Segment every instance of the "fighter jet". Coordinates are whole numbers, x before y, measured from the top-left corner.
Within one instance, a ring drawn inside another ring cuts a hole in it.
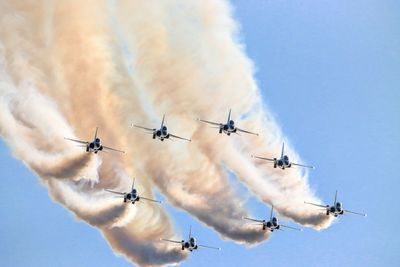
[[[107,191],[117,195],[117,197],[120,197],[124,199],[124,203],[128,202],[127,201],[131,202],[131,204],[135,204],[135,202],[139,202],[141,200],[145,200],[153,202],[161,203],[161,201],[156,200],[148,198],[141,196],[139,196],[138,191],[134,186],[135,180],[134,178],[132,185],[131,190],[130,192],[121,192],[115,191],[108,189],[104,189]]]
[[[283,227],[295,230],[302,231],[302,229],[279,224],[278,219],[274,216],[273,215],[273,205],[272,207],[269,221],[263,220],[254,219],[246,217],[244,217],[244,219],[255,222],[256,225],[262,225],[262,229],[264,230],[268,230],[272,232],[275,230],[282,230],[281,227]]]
[[[326,214],[327,216],[331,214],[335,217],[339,216],[337,215],[342,215],[345,213],[350,213],[362,216],[367,216],[367,214],[363,213],[354,212],[352,211],[343,209],[343,207],[342,203],[337,201],[337,189],[336,191],[333,206],[316,204],[308,202],[305,201],[304,203],[324,208],[320,210],[326,210]]]
[[[167,126],[164,125],[165,114],[164,113],[163,118],[161,124],[160,129],[153,128],[147,128],[145,127],[132,124],[132,127],[135,127],[143,129],[151,132],[154,140],[156,137],[162,141],[164,141],[164,139],[168,139],[171,137],[180,139],[188,141],[192,141],[189,139],[185,138],[169,133],[168,130]]]
[[[203,248],[207,248],[212,249],[221,250],[221,248],[202,245],[198,244],[196,238],[192,237],[191,232],[191,225],[190,227],[188,239],[187,241],[183,240],[179,241],[166,239],[162,239],[160,240],[165,241],[173,243],[178,244],[181,246],[181,250],[185,250],[186,249],[190,251],[191,252],[194,250],[196,250],[201,247]]]
[[[228,118],[226,123],[221,123],[213,122],[201,119],[198,119],[199,121],[210,124],[216,126],[215,128],[218,128],[220,134],[223,132],[229,136],[230,136],[231,133],[235,133],[238,134],[238,132],[241,132],[258,136],[259,134],[248,131],[238,128],[235,126],[235,122],[231,119],[231,108],[229,111]]]
[[[83,141],[64,137],[64,139],[79,143],[81,147],[85,147],[86,148],[86,152],[93,152],[96,154],[100,151],[104,151],[104,149],[118,152],[122,153],[126,153],[123,151],[119,150],[109,147],[102,145],[101,141],[99,137],[97,137],[98,129],[98,127],[96,127],[96,129],[93,141]]]
[[[274,164],[274,168],[278,167],[282,169],[283,170],[286,168],[290,168],[293,166],[291,165],[297,166],[315,169],[315,167],[313,166],[304,165],[296,163],[290,162],[289,157],[286,155],[284,155],[284,142],[283,144],[281,153],[281,157],[279,159],[275,158],[268,158],[257,156],[252,155],[253,158],[255,158],[273,162]]]

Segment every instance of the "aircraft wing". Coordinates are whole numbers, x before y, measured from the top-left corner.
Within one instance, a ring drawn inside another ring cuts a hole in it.
[[[343,212],[350,213],[362,216],[366,217],[368,215],[364,213],[360,213],[347,210],[343,210],[345,211]]]
[[[179,244],[182,244],[182,241],[171,240],[167,239],[161,239],[163,238],[159,239],[163,241]]]
[[[264,221],[263,220],[259,220],[246,217],[244,217],[242,218],[250,221],[252,221],[260,223],[264,223]]]
[[[119,150],[109,147],[103,145],[103,148],[109,150],[122,153],[126,153],[123,151]]]
[[[125,193],[115,191],[108,189],[104,189],[104,190],[109,192],[112,193],[120,195],[125,195]]]
[[[314,169],[316,168],[314,166],[306,165],[299,164],[295,163],[290,163],[293,165],[303,167]]]
[[[132,124],[132,127],[140,128],[145,130],[152,131],[152,132],[156,130],[157,129],[147,128],[145,127]]]
[[[68,140],[82,144],[85,144],[86,145],[90,143],[91,142],[86,141],[76,140],[77,139],[65,138],[64,136],[64,139]]]
[[[261,157],[252,155],[253,159],[254,158],[270,161],[276,161],[274,159],[270,158]]]
[[[325,208],[328,208],[330,206],[324,205],[323,205],[307,202],[303,202],[306,204],[312,205]]]
[[[299,228],[292,227],[280,224],[280,226],[291,229],[299,231],[303,231],[303,229]]]
[[[140,199],[143,199],[149,201],[160,203],[163,203],[161,201],[148,198],[140,196]]]
[[[218,123],[205,120],[199,119],[198,118],[199,121],[210,124],[218,126],[222,125],[222,123]]]
[[[215,247],[203,245],[198,244],[198,247],[206,248],[210,249],[221,250],[221,248],[217,247]]]
[[[176,135],[174,135],[170,133],[169,135],[175,138],[182,139],[180,140],[185,140],[190,142],[191,140],[192,139],[188,139],[181,137],[180,137]]]
[[[258,136],[260,134],[248,131],[238,128],[236,128],[238,132],[239,131],[245,133],[254,135]]]

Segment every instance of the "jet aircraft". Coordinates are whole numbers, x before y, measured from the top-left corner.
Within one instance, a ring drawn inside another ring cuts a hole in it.
[[[190,251],[191,252],[194,250],[196,250],[201,247],[202,248],[206,248],[220,250],[220,248],[216,247],[209,246],[198,244],[196,238],[193,237],[191,231],[191,227],[190,225],[189,235],[187,240],[186,241],[184,240],[179,241],[166,239],[160,239],[163,241],[169,242],[173,243],[178,244],[181,246],[181,250],[185,250],[186,249]]]
[[[323,208],[324,209],[321,209],[326,211],[326,215],[330,215],[331,214],[335,217],[339,216],[337,215],[342,215],[345,213],[350,213],[366,217],[367,215],[368,214],[356,212],[348,210],[346,210],[343,208],[343,204],[341,202],[337,201],[337,189],[336,191],[333,205],[331,206],[327,205],[323,205],[307,202],[305,201],[304,203],[316,206]]]
[[[132,124],[133,127],[135,127],[143,129],[152,133],[153,139],[159,138],[158,139],[162,140],[160,141],[164,141],[164,139],[169,139],[170,137],[174,138],[183,139],[181,140],[191,141],[191,139],[184,138],[170,133],[169,134],[167,126],[165,125],[164,124],[165,115],[163,115],[163,117],[160,128],[159,129],[153,128],[149,128],[137,125]]]
[[[101,139],[97,136],[98,131],[98,127],[96,127],[95,135],[94,136],[93,141],[83,141],[64,137],[64,139],[68,140],[81,144],[80,146],[86,148],[86,152],[92,152],[96,154],[100,151],[109,150],[118,152],[122,153],[126,153],[123,151],[119,150],[109,147],[105,146],[101,143]]]
[[[255,158],[263,160],[270,161],[274,163],[274,168],[280,167],[283,171],[286,168],[290,168],[293,166],[297,166],[315,169],[315,167],[314,166],[304,165],[296,163],[294,163],[290,161],[288,156],[286,155],[284,155],[284,142],[283,144],[280,158],[269,158],[257,156],[252,155],[253,158]]]
[[[143,200],[160,203],[162,202],[160,201],[148,198],[141,196],[139,196],[138,191],[134,186],[135,180],[133,180],[132,186],[130,192],[120,192],[108,189],[104,189],[107,191],[117,195],[117,197],[120,197],[124,199],[124,203],[128,202],[127,201],[131,202],[131,204],[136,204],[134,203],[141,201],[139,200]]]
[[[235,133],[238,134],[238,132],[241,132],[258,136],[260,134],[241,129],[236,127],[235,124],[234,120],[231,119],[231,108],[229,111],[228,118],[226,123],[221,123],[213,122],[201,119],[198,119],[199,121],[210,124],[216,126],[219,130],[220,135],[222,132],[230,136],[231,133]]]
[[[273,215],[273,211],[274,209],[272,205],[269,222],[264,219],[265,220],[261,220],[245,217],[244,218],[244,219],[255,222],[256,225],[262,225],[262,229],[264,230],[268,230],[272,232],[275,230],[282,230],[281,227],[283,227],[295,230],[302,231],[302,229],[279,224],[278,219],[274,216]]]

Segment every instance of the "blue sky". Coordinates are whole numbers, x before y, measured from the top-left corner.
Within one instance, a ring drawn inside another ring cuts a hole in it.
[[[324,201],[332,202],[335,189],[339,189],[339,198],[347,208],[367,212],[368,218],[349,215],[342,218],[329,229],[319,232],[307,228],[303,232],[289,231],[274,233],[269,241],[250,249],[219,239],[216,233],[204,227],[187,214],[166,205],[185,236],[189,223],[202,243],[223,247],[221,252],[202,250],[194,252],[182,266],[265,266],[396,266],[400,264],[400,235],[397,228],[400,224],[398,198],[399,176],[397,171],[400,147],[400,12],[400,1],[322,1],[278,1],[234,0],[235,16],[241,24],[241,41],[245,43],[247,55],[255,62],[257,80],[266,103],[277,119],[286,135],[303,158],[318,167],[310,176],[310,185]],[[2,170],[0,192],[0,266],[131,266],[125,259],[115,256],[98,231],[81,222],[76,221],[72,215],[59,205],[50,200],[46,189],[21,163],[13,158],[5,144],[0,141],[0,166]],[[266,215],[270,209],[252,199],[248,206],[258,216]]]

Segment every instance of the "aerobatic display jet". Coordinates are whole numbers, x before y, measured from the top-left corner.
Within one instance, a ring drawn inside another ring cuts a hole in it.
[[[228,118],[226,123],[221,123],[213,122],[201,119],[198,119],[199,121],[213,125],[217,128],[219,129],[219,134],[224,133],[229,136],[230,136],[231,133],[235,133],[238,134],[238,132],[241,132],[258,136],[259,134],[244,130],[236,127],[235,124],[234,120],[231,119],[231,108],[229,111]]]
[[[322,210],[326,211],[326,215],[332,215],[335,217],[339,216],[337,215],[342,215],[346,213],[350,213],[366,217],[367,215],[368,214],[356,212],[348,210],[346,210],[343,208],[343,204],[341,202],[337,201],[337,189],[336,191],[333,205],[331,206],[327,205],[323,205],[307,202],[305,201],[304,203],[323,208],[320,210]]]
[[[315,169],[315,167],[314,166],[304,165],[296,163],[294,163],[290,161],[288,156],[286,155],[284,155],[284,144],[283,142],[281,154],[280,158],[269,158],[257,156],[252,155],[253,158],[255,158],[268,161],[273,162],[275,168],[279,167],[280,168],[283,170],[286,168],[290,168],[293,166],[298,166],[302,167]]]
[[[86,152],[92,152],[96,154],[100,151],[109,150],[122,153],[126,153],[123,151],[119,150],[109,147],[105,146],[101,143],[101,139],[97,136],[98,131],[98,127],[96,127],[95,135],[94,136],[93,141],[84,141],[63,137],[67,140],[68,140],[81,144],[80,146],[86,148]]]
[[[121,192],[115,191],[108,189],[104,189],[109,192],[117,195],[117,197],[123,198],[124,203],[128,202],[128,200],[131,204],[135,204],[135,203],[140,201],[143,200],[160,203],[162,202],[160,201],[148,198],[141,196],[139,196],[138,191],[134,186],[135,180],[133,180],[132,186],[130,192]]]
[[[216,247],[209,246],[198,244],[196,238],[193,237],[191,233],[191,225],[190,227],[188,239],[187,241],[183,240],[179,241],[166,239],[160,239],[163,241],[169,242],[173,243],[178,244],[181,246],[181,250],[188,250],[191,252],[194,250],[196,250],[201,247],[201,248],[205,248],[212,249],[220,250],[220,248]]]
[[[152,133],[153,140],[157,138],[161,140],[162,142],[165,139],[175,138],[188,141],[189,141],[190,143],[191,139],[184,138],[170,133],[169,134],[167,126],[165,125],[164,124],[165,115],[163,115],[163,116],[160,128],[159,129],[153,128],[149,128],[132,124],[132,127],[135,127],[143,129]]]
[[[242,218],[244,219],[255,222],[256,225],[261,225],[263,230],[268,230],[272,232],[275,230],[282,230],[281,227],[283,227],[295,230],[302,231],[302,229],[288,226],[280,224],[275,216],[273,216],[273,205],[271,209],[270,217],[269,221],[265,220],[260,220],[246,217]]]

